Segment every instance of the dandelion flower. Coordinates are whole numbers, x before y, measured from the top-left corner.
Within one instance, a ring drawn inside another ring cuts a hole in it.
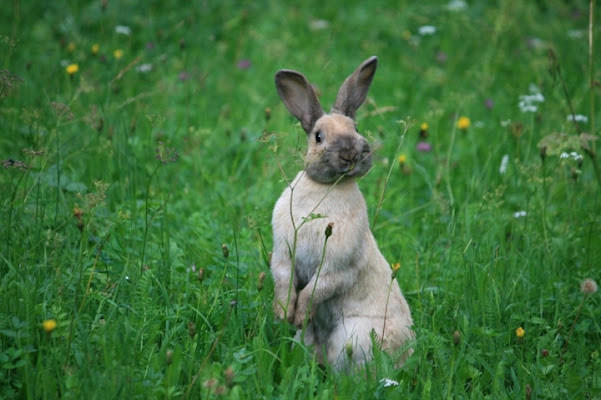
[[[465,130],[470,127],[471,122],[469,118],[463,116],[459,118],[457,122],[457,128],[464,130]]]
[[[589,295],[596,293],[598,288],[597,283],[592,279],[588,278],[581,282],[581,286],[580,287],[582,292]]]
[[[122,58],[124,53],[123,50],[119,49],[116,49],[113,54],[115,58],[116,59],[120,59]]]
[[[521,327],[518,327],[515,331],[517,337],[521,339],[522,338],[523,338],[525,334],[525,330]]]
[[[424,122],[420,125],[420,130],[425,131],[427,131],[429,127],[428,123]]]
[[[42,326],[43,330],[49,334],[57,327],[57,323],[56,320],[52,319],[50,319],[43,321]]]
[[[99,46],[98,44],[94,44],[93,46],[92,44],[91,51],[93,55],[94,55],[98,54],[99,50]]]
[[[79,71],[79,67],[78,64],[68,64],[65,69],[68,75],[73,75]]]
[[[400,164],[404,164],[407,160],[407,158],[405,154],[401,154],[400,156],[399,154],[398,160]]]

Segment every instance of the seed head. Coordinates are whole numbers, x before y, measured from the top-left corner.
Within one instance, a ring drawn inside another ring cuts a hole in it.
[[[588,278],[581,282],[581,286],[580,287],[582,292],[588,295],[590,295],[596,293],[598,288],[597,283],[592,279]]]

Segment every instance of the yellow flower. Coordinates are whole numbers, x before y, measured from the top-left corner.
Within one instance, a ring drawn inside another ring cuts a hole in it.
[[[93,55],[96,55],[97,54],[99,50],[99,46],[98,44],[94,44],[91,49]]]
[[[74,42],[70,42],[67,47],[69,52],[73,52],[75,50],[75,46],[76,47]]]
[[[79,68],[78,64],[69,64],[66,68],[66,72],[70,75],[74,75],[77,71],[78,73]]]
[[[400,156],[399,154],[398,160],[400,164],[404,164],[407,160],[407,158],[405,154],[401,154]]]
[[[459,118],[457,122],[457,128],[464,130],[468,128],[470,128],[469,127],[471,123],[470,119],[467,117],[463,116]]]
[[[48,319],[48,320],[43,321],[42,326],[45,332],[50,333],[57,327],[57,323],[56,320],[52,319]]]
[[[124,53],[123,54],[123,50],[119,49],[118,49],[114,51],[114,55],[115,59],[120,59],[122,58]]]
[[[393,263],[392,265],[391,263],[392,273],[392,279],[395,279],[398,271],[400,268],[401,264],[399,263]]]
[[[427,131],[429,127],[428,123],[424,122],[420,125],[420,130],[425,131]]]
[[[521,339],[522,338],[523,338],[525,334],[525,330],[521,327],[518,327],[515,331],[517,337]]]

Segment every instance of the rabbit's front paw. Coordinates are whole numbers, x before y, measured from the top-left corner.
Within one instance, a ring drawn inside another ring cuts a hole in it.
[[[309,321],[312,319],[314,311],[314,307],[309,308],[311,305],[311,300],[310,296],[303,295],[305,292],[301,292],[297,301],[293,324],[301,329],[304,324],[305,320]]]
[[[291,293],[289,300],[286,295],[281,298],[275,297],[273,304],[273,309],[275,317],[278,319],[287,321],[291,323],[293,322],[295,313],[296,295],[295,293]]]

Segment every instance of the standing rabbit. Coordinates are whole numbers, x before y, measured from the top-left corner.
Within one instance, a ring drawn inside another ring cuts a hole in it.
[[[289,184],[275,205],[272,222],[274,239],[271,269],[275,284],[274,311],[276,317],[290,322],[300,328],[296,336],[308,346],[313,345],[319,361],[326,360],[338,370],[362,364],[372,358],[372,333],[385,351],[396,352],[413,336],[410,309],[397,284],[391,276],[391,268],[379,250],[369,226],[366,203],[355,180],[368,172],[372,163],[372,152],[368,143],[356,130],[354,118],[357,110],[364,101],[376,70],[377,58],[371,57],[365,61],[342,84],[330,115],[324,112],[309,81],[301,73],[290,70],[279,70],[274,77],[278,93],[286,107],[300,122],[308,137],[308,147],[305,159],[306,167]],[[409,348],[401,358],[401,362],[412,352]],[[303,323],[307,323],[303,336],[302,331]]]

